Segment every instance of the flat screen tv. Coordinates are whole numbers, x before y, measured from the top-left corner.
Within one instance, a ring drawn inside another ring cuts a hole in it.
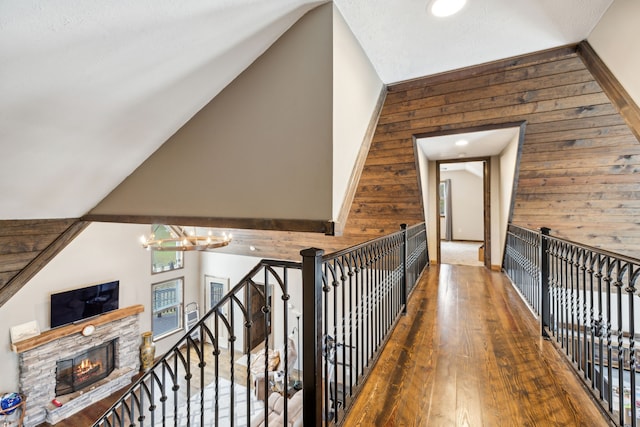
[[[76,322],[114,310],[119,308],[119,281],[113,281],[107,283],[99,284],[54,294],[51,295],[51,314],[50,323],[52,328]]]

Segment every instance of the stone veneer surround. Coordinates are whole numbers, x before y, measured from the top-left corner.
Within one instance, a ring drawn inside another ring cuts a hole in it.
[[[74,333],[19,353],[19,382],[20,390],[27,398],[24,427],[32,427],[46,421],[53,424],[79,411],[89,405],[106,397],[117,390],[129,384],[133,376],[138,372],[140,364],[139,359],[140,331],[138,315],[137,314],[96,326],[92,335],[86,337],[79,333]],[[50,402],[55,398],[56,372],[56,362],[61,359],[70,357],[117,337],[115,356],[115,370],[106,378],[82,390],[56,398],[64,404],[58,409]]]

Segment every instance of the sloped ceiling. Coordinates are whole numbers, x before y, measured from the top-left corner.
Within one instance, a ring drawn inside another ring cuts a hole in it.
[[[0,219],[66,218],[83,216],[307,11],[325,1],[299,0],[196,0],[188,2],[119,0],[107,2],[76,0],[3,0],[0,5],[0,142],[3,151],[0,172]],[[584,40],[610,4],[612,0],[538,0],[470,0],[459,16],[438,20],[426,14],[427,1],[403,0],[338,0],[334,1],[363,46],[383,81],[390,83]]]
[[[307,11],[324,2],[305,0],[214,0],[141,2],[124,0],[109,2],[18,0],[0,2],[0,137],[4,161],[0,170],[0,219],[53,218],[80,217],[93,207],[200,109],[261,54]]]

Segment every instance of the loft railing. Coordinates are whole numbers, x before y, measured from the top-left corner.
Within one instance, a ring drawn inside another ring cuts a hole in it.
[[[617,425],[634,427],[640,425],[640,383],[637,371],[636,331],[640,331],[640,316],[637,291],[640,274],[640,260],[551,236],[548,228],[535,231],[509,225],[504,267],[507,274],[540,318],[542,330],[563,352],[605,410]]]
[[[315,249],[303,251],[303,275],[305,279],[305,289],[315,289],[314,293],[305,293],[304,307],[316,307],[305,311],[304,336],[310,342],[305,342],[304,385],[305,425],[317,425],[340,424],[379,354],[398,318],[406,309],[406,301],[420,274],[428,263],[425,224],[408,227],[404,226],[401,231],[346,250],[323,256],[323,251]],[[315,353],[306,353],[307,348],[315,348]]]
[[[505,271],[535,313],[540,314],[540,252],[540,233],[534,231],[510,225],[508,225],[507,238],[505,254],[503,265]]]
[[[318,249],[303,250],[301,263],[263,260],[189,330],[179,341],[130,387],[93,426],[154,426],[159,425],[200,426],[273,425],[274,414],[270,404],[274,396],[302,393],[302,411],[292,399],[283,398],[278,418],[283,425],[340,425],[398,318],[406,308],[407,298],[428,262],[425,225],[419,224],[378,239],[326,256]],[[271,363],[277,352],[282,364],[276,368]],[[259,341],[258,348],[247,344]]]

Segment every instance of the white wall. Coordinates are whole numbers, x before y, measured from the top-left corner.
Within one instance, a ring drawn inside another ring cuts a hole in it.
[[[427,181],[426,185],[422,188],[423,196],[423,200],[427,200],[426,204],[429,208],[425,217],[427,229],[427,237],[430,262],[435,262],[437,259],[437,250],[438,246],[437,235],[437,221],[439,221],[437,198],[437,194],[436,175],[437,169],[435,161],[427,161],[424,163],[428,165]]]
[[[499,236],[499,250],[498,254],[502,253],[506,240],[506,232],[509,219],[510,207],[512,202],[511,198],[513,191],[513,186],[518,152],[519,132],[503,150],[499,156],[498,161],[500,165],[500,191],[499,195],[500,201],[500,214],[499,218],[500,222]],[[503,264],[501,258],[499,265]]]
[[[429,190],[429,184],[435,182],[435,162],[429,161],[421,149],[417,148],[416,153],[418,160],[419,173],[422,193],[424,214],[427,237],[427,244],[430,261],[435,260],[437,248],[435,239],[429,236],[435,236],[436,230],[436,226],[432,219],[435,218],[435,212],[433,211],[435,204],[435,193]]]
[[[587,39],[596,52],[634,100],[636,104],[640,105],[640,65],[640,56],[636,52],[636,47],[640,41],[640,25],[637,24],[640,17],[640,2],[636,0],[615,0],[591,33]]]
[[[483,178],[464,170],[456,170],[454,171],[440,171],[440,181],[451,179],[452,218],[453,232],[452,240],[484,241],[483,192]]]
[[[151,284],[175,277],[184,276],[184,299],[186,303],[198,299],[198,282],[199,260],[196,253],[186,253],[184,269],[152,275],[150,263],[150,253],[140,248],[139,237],[143,234],[149,234],[149,226],[145,225],[93,223],[78,236],[0,309],[0,332],[3,336],[4,345],[0,345],[0,364],[3,368],[3,375],[0,375],[0,390],[11,391],[18,391],[18,355],[10,350],[10,327],[34,320],[42,331],[49,329],[50,293],[63,291],[113,280],[120,280],[120,308],[143,303],[145,312],[139,314],[141,331],[151,330]],[[157,342],[157,356],[168,350],[182,334],[177,333]]]
[[[308,13],[215,98],[200,111],[109,195],[91,211],[95,214],[167,215],[240,218],[268,218],[337,220],[359,150],[376,109],[384,85],[336,6],[330,3]],[[171,204],[163,203],[168,198],[176,202]],[[204,199],[199,196],[206,191],[208,196]],[[166,173],[179,169],[180,173]]]
[[[333,220],[338,219],[339,212],[344,198],[358,153],[369,125],[383,87],[383,84],[365,53],[338,10],[334,5],[333,34]]]
[[[250,66],[212,100],[92,210],[92,214],[115,214],[241,218],[267,218],[332,220],[332,56],[332,34],[333,10],[330,2],[307,13]]]
[[[503,225],[500,220],[502,207],[502,202],[500,190],[503,177],[501,172],[502,166],[498,156],[491,156],[491,162],[490,185],[490,210],[491,222],[490,226],[491,238],[491,250],[490,263],[492,267],[500,267],[502,263],[502,256],[503,248],[500,244],[500,236]]]

